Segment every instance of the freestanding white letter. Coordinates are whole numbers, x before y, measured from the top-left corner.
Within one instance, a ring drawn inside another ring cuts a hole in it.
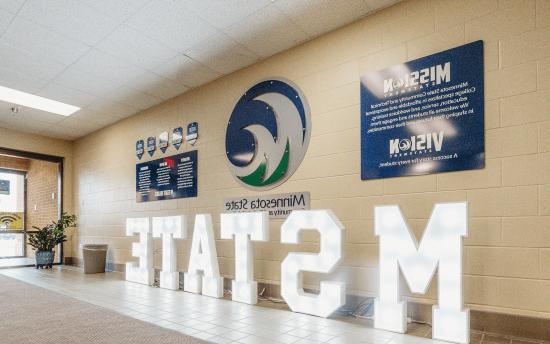
[[[341,282],[330,282],[324,281],[320,283],[320,291],[318,295],[304,292],[301,271],[310,271],[322,273],[331,273],[342,258],[342,231],[344,227],[330,210],[316,210],[312,211],[293,211],[281,227],[281,243],[299,243],[299,233],[304,229],[317,229],[320,234],[320,254],[308,253],[289,253],[282,263],[281,290],[282,295],[292,311],[310,314],[326,318],[345,303],[345,284]]]
[[[153,256],[153,249],[149,218],[127,218],[126,223],[126,236],[133,236],[135,233],[139,234],[140,242],[132,244],[132,255],[135,257],[139,257],[139,263],[138,267],[134,262],[126,262],[126,280],[129,281],[148,285],[152,285],[154,281]]]
[[[221,214],[221,239],[231,239],[235,236],[235,280],[232,281],[232,300],[250,304],[257,304],[257,283],[253,279],[253,256],[251,244],[251,240],[256,241],[267,241],[269,233],[268,220],[268,212],[252,212],[248,213],[227,213]]]
[[[162,270],[160,273],[160,288],[175,290],[179,289],[179,273],[177,270],[177,259],[175,243],[175,239],[183,239],[187,236],[184,216],[170,216],[166,217],[154,217],[152,221],[153,233],[153,237],[162,237]]]
[[[406,329],[407,303],[400,301],[399,280],[399,266],[412,293],[425,293],[437,267],[439,267],[438,280],[438,306],[434,305],[432,309],[433,324],[432,335],[434,339],[463,343],[469,343],[469,310],[463,308],[462,259],[462,237],[467,235],[467,202],[436,204],[430,218],[422,239],[419,245],[407,225],[398,206],[383,206],[375,207],[375,233],[379,238],[380,245],[379,288],[379,297],[375,302],[375,328],[405,333]]]
[[[219,298],[223,297],[223,277],[220,276],[217,255],[212,226],[212,217],[208,214],[198,214],[195,218],[194,230],[189,263],[188,272],[184,274],[184,290],[193,293],[198,293],[202,292],[203,295]],[[203,272],[202,277],[199,273],[199,270]]]

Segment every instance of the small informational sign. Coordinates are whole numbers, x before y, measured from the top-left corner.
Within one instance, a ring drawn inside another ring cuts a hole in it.
[[[141,159],[144,153],[144,142],[143,140],[140,140],[136,141],[136,155],[138,159]]]
[[[187,127],[187,131],[186,140],[190,143],[188,144],[194,145],[198,137],[198,123],[196,122],[191,122],[193,123],[189,123]]]
[[[156,137],[148,137],[147,142],[147,152],[151,157],[153,156],[156,149]]]
[[[168,147],[169,143],[169,141],[168,132],[163,132],[159,134],[159,148],[163,154],[164,153],[165,153]]]
[[[9,195],[10,193],[10,181],[8,180],[0,180],[0,195]]]
[[[146,162],[136,164],[136,202],[144,202],[192,197],[197,197],[197,159],[198,153],[196,150]]]
[[[0,229],[3,230],[23,230],[23,217],[24,213],[22,212],[0,212]]]
[[[484,86],[483,41],[476,41],[465,45],[365,75],[361,79],[361,176],[363,180],[381,178],[429,174],[450,171],[481,169],[485,164],[484,141]]]
[[[178,127],[173,129],[172,140],[172,145],[177,149],[178,151],[183,142],[183,129],[182,127]]]
[[[223,201],[223,211],[232,213],[266,211],[269,213],[270,218],[285,218],[294,210],[310,210],[310,196],[309,192],[300,192],[298,193],[292,193],[272,195],[239,197],[228,198]]]

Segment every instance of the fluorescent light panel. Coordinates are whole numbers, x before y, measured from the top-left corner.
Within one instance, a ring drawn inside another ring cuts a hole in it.
[[[80,109],[80,107],[75,106],[31,94],[6,87],[0,86],[0,100],[7,102],[16,104],[27,107],[41,110],[52,113],[58,114],[64,116],[69,116]]]

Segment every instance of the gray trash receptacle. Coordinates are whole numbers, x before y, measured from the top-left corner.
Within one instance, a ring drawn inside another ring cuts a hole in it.
[[[105,273],[106,252],[107,254],[108,245],[94,244],[84,244],[86,245],[81,245],[83,254],[84,270],[84,274],[101,273]]]

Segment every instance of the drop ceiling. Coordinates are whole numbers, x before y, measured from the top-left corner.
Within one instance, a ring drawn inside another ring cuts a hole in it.
[[[13,104],[0,102],[0,127],[69,140],[73,140],[204,84],[353,21],[373,11],[392,4],[398,0],[0,0],[0,85],[74,105],[83,108],[68,118],[22,106],[16,114],[12,110]]]

